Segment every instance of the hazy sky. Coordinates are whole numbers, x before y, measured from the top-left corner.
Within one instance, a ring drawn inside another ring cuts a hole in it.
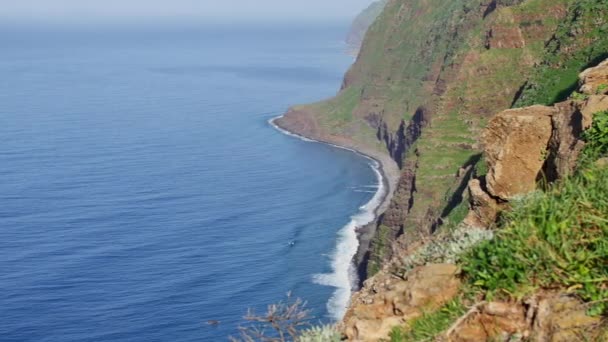
[[[78,22],[116,20],[125,20],[129,21],[133,19],[145,21],[160,20],[223,20],[306,19],[341,19],[352,18],[373,0],[218,0],[0,0],[0,20],[7,21],[41,21]]]

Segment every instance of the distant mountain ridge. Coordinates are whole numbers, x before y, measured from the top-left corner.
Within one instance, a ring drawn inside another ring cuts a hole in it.
[[[379,0],[372,3],[357,16],[353,22],[346,38],[346,43],[348,44],[350,51],[356,54],[359,50],[368,29],[382,12],[388,0]]]

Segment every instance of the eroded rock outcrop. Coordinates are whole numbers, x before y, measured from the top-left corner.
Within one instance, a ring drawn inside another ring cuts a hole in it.
[[[591,125],[594,114],[608,109],[608,95],[597,95],[605,84],[608,77],[608,60],[597,67],[587,70],[580,75],[580,91],[587,94],[582,98],[565,101],[551,106],[534,106],[503,111],[491,119],[482,137],[488,170],[487,175],[482,179],[472,180],[469,184],[469,193],[471,201],[471,209],[465,221],[469,226],[488,227],[494,222],[498,213],[505,207],[505,203],[535,190],[539,181],[551,182],[572,174],[584,143],[581,138],[584,130]]]
[[[586,340],[593,340],[593,328],[600,324],[602,318],[587,316],[586,307],[580,300],[563,293],[543,293],[523,301],[513,302],[493,302],[478,304],[449,330],[443,336],[445,341],[454,342],[503,341],[530,341],[553,342],[566,342]]]
[[[498,214],[502,209],[502,205],[494,198],[489,195],[482,181],[485,183],[485,179],[472,179],[468,184],[469,197],[471,205],[471,209],[464,221],[467,225],[474,227],[490,227],[494,222]]]
[[[522,194],[532,191],[536,188],[536,181],[544,163],[544,156],[547,152],[548,144],[552,134],[551,116],[556,112],[554,108],[542,106],[534,106],[529,108],[507,110],[496,115],[489,123],[482,137],[485,147],[485,153],[489,168],[486,178],[489,193],[495,197],[508,201]]]
[[[439,307],[454,297],[459,290],[460,282],[458,278],[459,268],[451,264],[431,264],[413,269],[404,279],[385,274],[369,279],[365,290],[358,293],[353,297],[353,302],[349,311],[343,321],[343,330],[349,341],[373,342],[388,338],[392,328],[421,315],[424,310],[431,310]]]
[[[586,70],[579,76],[581,87],[581,92],[588,95],[597,95],[608,94],[608,59],[597,66]]]

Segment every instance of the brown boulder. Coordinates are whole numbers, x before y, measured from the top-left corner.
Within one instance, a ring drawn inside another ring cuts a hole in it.
[[[555,113],[555,108],[543,106],[533,106],[528,108],[506,110],[495,116],[489,123],[482,137],[485,147],[486,156],[488,164],[487,187],[491,195],[507,201],[529,192],[535,190],[537,179],[542,169],[547,153],[547,148],[552,132],[551,116]]]
[[[592,120],[594,114],[603,111],[608,110],[608,95],[591,95],[583,102],[579,104],[579,109],[583,117],[583,128],[585,129],[591,126]]]
[[[525,334],[527,329],[526,316],[526,309],[519,303],[491,302],[483,305],[480,305],[478,309],[472,312],[458,325],[451,331],[447,332],[447,341],[454,342],[504,341],[518,341],[517,337]]]
[[[582,72],[579,76],[579,84],[581,84],[580,91],[585,94],[590,95],[595,95],[608,94],[608,60],[606,60],[594,68],[589,68]]]

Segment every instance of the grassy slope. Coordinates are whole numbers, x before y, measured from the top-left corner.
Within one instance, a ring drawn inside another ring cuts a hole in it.
[[[543,63],[536,69],[515,105],[521,107],[536,104],[550,104],[564,100],[577,87],[578,75],[582,70],[608,57],[608,1],[602,0],[575,0],[572,5],[567,18],[559,26],[555,35],[547,45]]]
[[[442,35],[453,29],[454,21],[462,11],[462,4],[468,0],[443,1],[439,0],[413,1],[394,0],[389,2],[377,21],[370,27],[358,59],[346,76],[347,87],[334,99],[310,106],[317,111],[317,118],[323,127],[333,133],[348,134],[357,141],[375,146],[375,129],[365,123],[364,118],[368,113],[382,113],[384,119],[389,125],[394,132],[402,119],[409,120],[418,106],[422,105],[431,94],[422,88],[434,62],[445,55],[450,40]],[[333,113],[342,113],[345,109],[351,112],[351,116],[336,127]],[[356,106],[349,107],[353,92],[357,93],[358,100]]]

